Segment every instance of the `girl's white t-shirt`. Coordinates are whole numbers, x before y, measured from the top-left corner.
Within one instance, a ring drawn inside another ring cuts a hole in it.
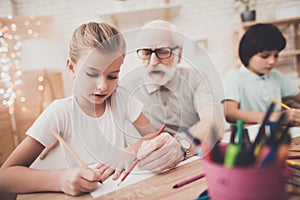
[[[142,103],[132,96],[129,97],[126,91],[122,88],[118,87],[111,97],[109,101],[106,101],[106,108],[104,114],[98,118],[93,118],[82,111],[74,96],[69,97],[55,101],[49,105],[28,130],[26,134],[32,137],[46,147],[50,145],[55,141],[55,137],[50,133],[49,128],[53,128],[56,132],[60,134],[63,139],[76,153],[83,161],[89,164],[104,162],[115,156],[127,146],[126,138],[126,134],[131,134],[126,131],[126,123],[131,123],[135,121],[141,113],[143,107]],[[77,160],[61,145],[67,164],[71,167],[80,166]]]

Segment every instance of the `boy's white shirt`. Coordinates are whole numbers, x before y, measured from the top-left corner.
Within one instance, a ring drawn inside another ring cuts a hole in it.
[[[239,108],[242,110],[246,110],[260,112],[265,112],[272,101],[272,98],[278,99],[280,100],[285,97],[291,97],[295,96],[300,92],[299,88],[295,85],[286,77],[282,73],[275,69],[273,69],[267,74],[260,76],[251,71],[244,66],[243,66],[238,69],[230,71],[225,77],[224,84],[226,96],[224,100],[233,100],[239,103]],[[281,107],[276,104],[273,112],[277,112],[281,111]]]
[[[141,113],[143,107],[142,103],[133,97],[129,97],[126,90],[118,87],[111,97],[111,103],[106,103],[105,113],[100,118],[94,118],[87,115],[83,112],[73,96],[58,100],[51,103],[28,130],[26,134],[32,137],[45,146],[51,145],[55,140],[54,136],[50,133],[49,128],[56,130],[69,145],[78,155],[83,161],[89,164],[106,161],[112,158],[127,146],[126,138],[126,134],[132,134],[124,132],[129,123],[134,122]],[[80,166],[77,160],[62,146],[61,147],[66,160],[69,167]]]

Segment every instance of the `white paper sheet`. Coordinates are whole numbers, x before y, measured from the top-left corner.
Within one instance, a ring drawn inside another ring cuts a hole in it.
[[[123,175],[122,173],[121,176],[118,180],[114,181],[112,180],[112,176],[109,177],[104,183],[105,184],[98,184],[98,188],[91,192],[92,197],[95,198],[103,195],[116,190],[120,189],[124,187],[143,180],[150,177],[155,175],[155,174],[148,171],[145,171],[139,170],[136,166],[129,175],[127,177],[125,181],[119,186],[116,185],[120,182],[120,180]],[[181,166],[185,164],[189,163],[195,160],[199,159],[199,157],[195,156],[192,157],[179,163],[176,167]]]

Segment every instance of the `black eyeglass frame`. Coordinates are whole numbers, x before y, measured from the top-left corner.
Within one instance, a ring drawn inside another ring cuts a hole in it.
[[[171,57],[173,53],[173,51],[179,48],[179,46],[176,46],[172,48],[170,47],[166,47],[158,48],[153,50],[149,48],[138,49],[136,52],[139,58],[143,60],[147,60],[151,58],[152,53],[155,53],[156,57],[160,59],[167,59]],[[162,50],[164,49],[168,49],[170,51],[168,56],[166,57],[161,58],[158,54],[157,51]],[[141,57],[141,54],[140,56],[139,51],[141,51],[142,50],[146,50],[150,53],[149,56],[150,57]]]

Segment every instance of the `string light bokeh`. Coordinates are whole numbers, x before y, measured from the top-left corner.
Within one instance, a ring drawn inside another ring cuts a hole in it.
[[[17,102],[21,102],[23,104],[20,110],[24,113],[28,110],[25,105],[27,100],[25,96],[27,92],[20,89],[23,84],[22,75],[23,74],[22,69],[22,41],[29,39],[34,39],[39,37],[39,27],[42,23],[40,19],[36,18],[33,16],[27,17],[23,17],[8,15],[9,16],[0,19],[0,102],[1,106],[8,107],[8,114],[9,114],[14,146],[18,145],[20,140],[18,136],[17,124],[16,115],[17,111],[16,104]],[[40,83],[38,84],[44,84],[39,79],[36,80]],[[43,93],[39,88],[36,89]]]
[[[21,49],[22,45],[20,39],[21,39],[19,35],[17,29],[18,31],[17,25],[13,22],[11,14],[7,18],[11,23],[7,25],[2,26],[1,23],[0,34],[0,78],[1,84],[0,88],[1,102],[3,105],[7,106],[9,110],[9,114],[14,114],[14,102],[17,95],[15,90],[17,86],[22,83],[21,76],[22,75],[20,59],[22,54]]]
[[[9,109],[8,111],[10,115],[14,115],[14,105],[15,99],[19,96],[21,102],[27,101],[24,97],[20,96],[21,92],[16,87],[23,83],[21,78],[22,72],[21,65],[22,47],[22,43],[21,41],[24,36],[24,32],[26,34],[25,38],[39,38],[39,33],[32,28],[38,26],[42,24],[41,20],[39,20],[32,16],[27,20],[22,21],[21,25],[19,20],[17,25],[16,21],[12,15],[8,15],[5,23],[1,22],[0,25],[0,99],[1,103]],[[23,29],[22,31],[23,37],[20,35],[19,26],[20,24]],[[25,26],[25,31],[23,30]]]

